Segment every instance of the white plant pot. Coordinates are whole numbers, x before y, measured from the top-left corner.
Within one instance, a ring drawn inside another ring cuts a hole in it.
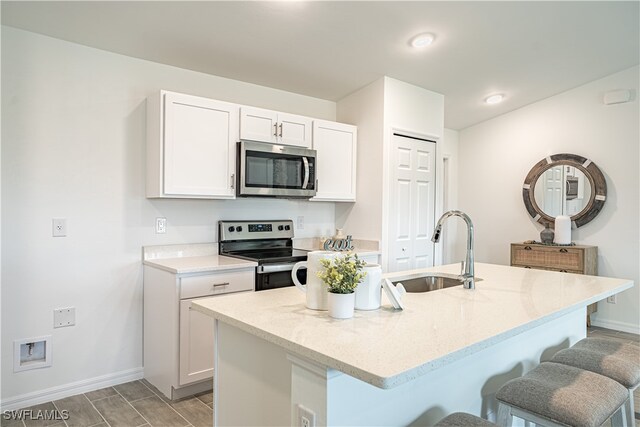
[[[328,293],[328,311],[330,316],[334,318],[341,319],[345,319],[353,317],[354,313],[355,299],[355,292],[351,292],[353,293],[347,294]]]

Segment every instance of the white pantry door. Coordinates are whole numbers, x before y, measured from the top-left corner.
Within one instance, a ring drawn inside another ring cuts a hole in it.
[[[388,271],[392,272],[434,266],[434,245],[431,241],[431,236],[434,228],[435,202],[435,166],[436,144],[432,141],[394,134],[392,140],[391,167],[390,172],[392,180],[390,191],[389,231],[390,237]]]

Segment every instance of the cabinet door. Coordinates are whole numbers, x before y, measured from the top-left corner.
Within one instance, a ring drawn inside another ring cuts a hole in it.
[[[310,200],[323,201],[347,201],[354,202],[356,198],[356,162],[357,130],[355,126],[332,122],[315,120],[313,124],[313,147],[317,152],[317,158],[316,167],[318,183],[317,195]]]
[[[238,107],[232,104],[182,94],[166,93],[164,101],[164,195],[169,197],[174,196],[182,197],[187,196],[207,198],[235,198],[235,193],[233,182],[235,171],[235,144],[237,140],[238,118]]]
[[[242,107],[240,113],[240,139],[272,143],[276,143],[279,130],[277,124],[278,112],[267,110],[248,107]]]
[[[306,117],[283,113],[278,113],[278,143],[280,144],[298,146],[309,148],[312,146],[312,128],[313,120]]]
[[[191,303],[197,299],[180,300],[180,335],[179,374],[179,384],[183,385],[213,377],[214,352],[214,323],[213,319],[191,308]]]

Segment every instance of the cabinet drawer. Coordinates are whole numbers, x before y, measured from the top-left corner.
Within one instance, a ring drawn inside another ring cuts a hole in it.
[[[584,272],[583,271],[575,270],[571,270],[554,268],[550,268],[537,266],[527,265],[513,264],[512,266],[530,269],[541,270],[572,273],[577,274],[584,274]]]
[[[191,298],[251,290],[254,290],[255,285],[254,280],[254,276],[255,270],[249,270],[235,271],[220,273],[210,274],[199,276],[184,277],[180,279],[180,299]]]
[[[555,270],[565,270],[575,272],[584,272],[584,261],[583,250],[569,247],[542,247],[530,245],[512,245],[511,262],[513,266],[528,266],[536,268],[540,267]]]

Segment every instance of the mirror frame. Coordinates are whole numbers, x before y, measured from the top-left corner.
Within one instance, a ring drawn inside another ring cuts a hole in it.
[[[603,208],[606,198],[607,190],[605,177],[599,168],[590,160],[584,157],[573,154],[562,153],[546,157],[535,164],[526,177],[523,186],[522,192],[524,203],[529,214],[533,219],[542,224],[554,224],[555,218],[548,215],[537,205],[534,196],[534,187],[539,177],[549,168],[560,165],[565,165],[574,167],[582,171],[589,180],[591,187],[591,193],[590,198],[586,206],[578,213],[570,217],[574,227],[575,228],[582,226],[594,219]]]

